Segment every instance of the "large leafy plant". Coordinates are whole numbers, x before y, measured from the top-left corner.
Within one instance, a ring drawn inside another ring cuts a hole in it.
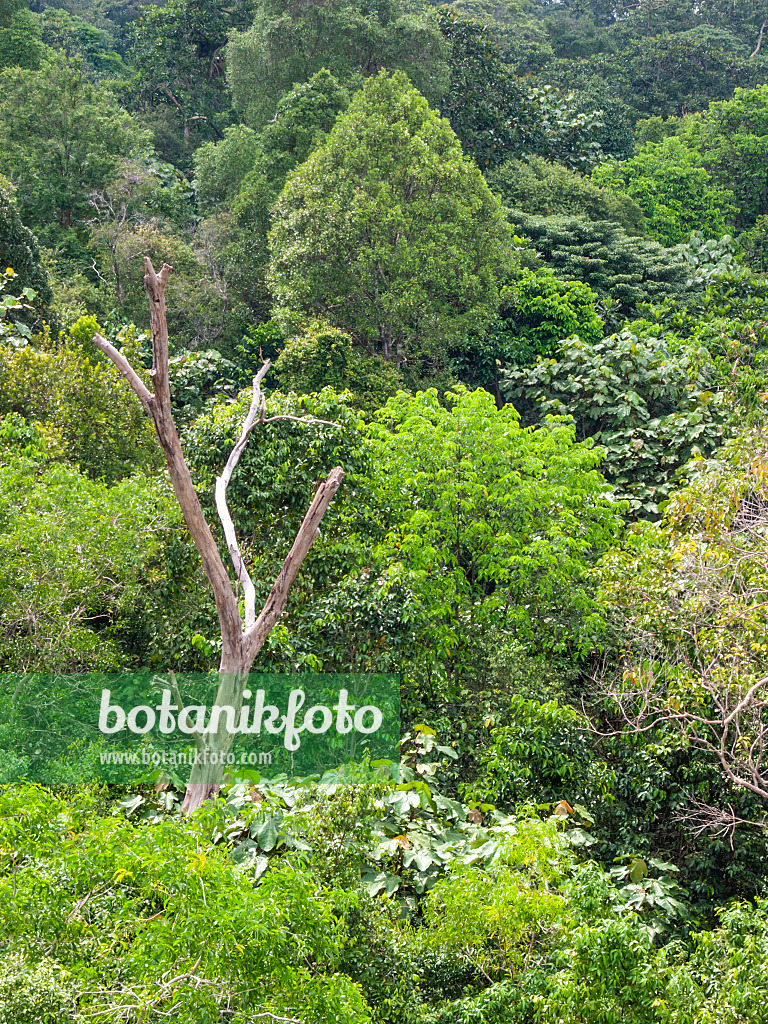
[[[28,343],[32,336],[31,330],[20,318],[26,313],[32,310],[32,302],[37,294],[33,288],[27,287],[19,289],[19,295],[7,290],[9,285],[13,284],[18,276],[12,268],[8,267],[0,276],[0,344],[12,346],[16,348],[22,347]]]
[[[535,272],[524,267],[516,284],[502,289],[500,323],[494,332],[493,339],[499,355],[506,361],[519,364],[529,363],[539,356],[547,357],[555,354],[559,344],[563,339],[577,335],[585,342],[596,342],[602,337],[604,324],[596,308],[598,297],[588,285],[580,281],[561,281],[547,268]]]
[[[722,441],[724,416],[716,393],[707,389],[713,379],[707,356],[691,351],[673,352],[662,339],[637,337],[628,329],[592,345],[574,337],[560,344],[559,359],[541,360],[532,368],[508,370],[501,388],[508,398],[519,403],[529,418],[568,414],[573,417],[579,438],[592,438],[604,448],[603,472],[616,489],[617,498],[628,501],[633,514],[654,517],[671,492],[676,471],[697,452],[710,452]]]
[[[613,506],[605,496],[605,484],[595,469],[603,454],[589,444],[575,444],[572,426],[558,421],[532,431],[521,429],[517,413],[510,405],[498,410],[490,393],[457,388],[441,403],[435,390],[411,397],[401,392],[382,410],[371,449],[377,499],[391,526],[375,554],[392,586],[406,582],[412,595],[407,615],[417,623],[421,648],[436,673],[446,673],[454,687],[477,672],[478,647],[499,630],[532,650],[578,651],[589,644],[591,605],[586,585],[573,589],[574,578],[583,580],[594,552],[607,542],[616,523]]]

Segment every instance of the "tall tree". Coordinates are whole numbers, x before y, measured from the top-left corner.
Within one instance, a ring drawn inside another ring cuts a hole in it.
[[[90,82],[83,62],[79,57],[68,61],[62,54],[53,54],[38,72],[9,67],[0,76],[0,169],[15,185],[22,219],[46,240],[52,240],[59,229],[67,229],[88,218],[91,211],[89,199],[93,189],[102,187],[115,173],[121,156],[127,156],[145,138],[129,114],[120,108],[107,90]]]
[[[359,91],[324,143],[290,176],[276,206],[270,241],[272,253],[270,281],[280,306],[322,316],[349,333],[358,344],[400,365],[405,359],[432,358],[446,341],[471,329],[482,332],[498,305],[498,279],[511,258],[510,233],[497,198],[492,195],[475,164],[461,153],[460,143],[448,124],[434,113],[401,72],[389,77],[383,72]]]
[[[185,143],[190,144],[193,139],[220,138],[227,122],[230,102],[224,79],[224,49],[232,30],[247,26],[254,15],[254,4],[247,1],[232,6],[212,0],[170,0],[165,5],[144,5],[139,16],[129,27],[130,48],[129,56],[133,74],[130,93],[131,104],[141,110],[166,105],[176,114]]]
[[[558,651],[590,648],[588,617],[592,608],[586,579],[590,554],[608,544],[616,523],[614,505],[602,476],[596,470],[603,453],[590,442],[575,444],[573,425],[561,422],[531,430],[521,428],[517,412],[510,404],[498,409],[492,395],[482,389],[471,392],[461,387],[440,397],[434,389],[411,396],[401,391],[386,404],[374,429],[372,469],[379,521],[389,526],[376,550],[377,570],[391,587],[399,586],[417,640],[413,660],[431,662],[436,681],[447,676],[448,690],[441,694],[447,701],[467,699],[461,687],[487,672],[494,648],[505,646],[553,655]]]
[[[181,525],[170,494],[141,475],[110,486],[103,481],[90,480],[71,463],[56,462],[55,439],[40,425],[13,414],[0,419],[0,666],[5,671],[63,672],[99,669],[111,671],[125,659],[118,640],[120,630],[149,586],[151,567],[161,559],[164,541]]]
[[[768,164],[768,85],[761,85],[754,89],[737,89],[732,100],[712,103],[704,116],[705,134],[700,139],[704,161],[711,171],[715,180],[721,187],[732,189],[739,211],[738,226],[744,228],[752,226],[758,217],[768,214],[768,176],[765,171]]]
[[[40,20],[28,9],[24,8],[14,12],[10,18],[7,27],[4,27],[0,18],[0,68],[15,66],[31,69],[38,69],[47,49],[41,38],[42,34]]]
[[[235,106],[252,127],[261,127],[273,116],[279,100],[293,85],[305,82],[324,66],[344,84],[358,83],[384,69],[405,71],[415,85],[433,102],[440,98],[447,85],[446,46],[434,21],[423,14],[415,12],[401,0],[378,0],[373,5],[364,0],[331,0],[327,3],[305,3],[301,0],[261,0],[253,26],[246,32],[233,34],[227,50],[228,73]]]
[[[307,82],[297,86],[280,100],[275,116],[259,135],[245,125],[229,128],[221,142],[202,146],[195,155],[196,189],[203,212],[215,215],[206,225],[224,267],[227,286],[257,315],[269,317],[271,299],[265,278],[269,259],[268,234],[272,206],[284,185],[287,174],[305,160],[333,126],[339,113],[349,105],[349,94],[327,70],[321,69]]]
[[[686,31],[647,37],[631,37],[618,52],[597,55],[584,65],[563,68],[564,77],[569,81],[574,72],[579,76],[587,67],[591,73],[608,81],[615,92],[641,116],[680,116],[705,109],[710,100],[730,98],[735,87],[749,87],[764,79],[764,68],[759,58],[750,59],[748,50],[730,35],[704,26]]]
[[[506,62],[501,48],[486,25],[460,15],[448,6],[437,11],[437,22],[450,47],[450,87],[440,103],[441,111],[448,119],[467,151],[472,154],[481,167],[496,166],[507,157],[531,148],[538,124],[535,110],[529,99],[526,85]]]
[[[450,86],[440,103],[441,112],[447,116],[465,148],[483,168],[496,166],[508,157],[529,153],[538,153],[575,166],[591,167],[600,148],[596,143],[595,132],[603,124],[597,110],[574,110],[572,95],[562,93],[551,85],[541,88],[533,87],[508,64],[505,54],[487,25],[461,16],[450,7],[441,7],[436,15],[439,26],[450,46]]]

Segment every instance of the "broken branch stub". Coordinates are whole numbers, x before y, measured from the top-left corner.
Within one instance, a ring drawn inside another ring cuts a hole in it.
[[[267,359],[254,379],[252,401],[240,435],[215,486],[216,506],[235,573],[244,593],[245,615],[241,618],[236,594],[199,500],[180,443],[171,410],[169,370],[169,344],[164,293],[172,268],[165,263],[158,275],[149,258],[145,258],[145,285],[150,305],[153,363],[150,373],[152,393],[122,353],[100,335],[94,335],[94,344],[112,361],[131,386],[146,413],[151,417],[166,461],[174,492],[214,595],[220,626],[222,648],[216,704],[234,704],[239,715],[248,673],[265,640],[286,609],[290,589],[309,550],[319,534],[319,526],[344,476],[343,468],[336,466],[319,486],[265,604],[257,618],[255,607],[255,589],[243,559],[226,499],[227,488],[254,426],[289,417],[278,416],[265,420],[266,402],[260,386],[271,365]],[[216,757],[202,757],[194,764],[182,808],[188,813],[218,791],[224,762],[220,755],[228,753],[233,737],[221,733],[199,737],[198,748]],[[329,421],[299,420],[299,422],[333,425]]]

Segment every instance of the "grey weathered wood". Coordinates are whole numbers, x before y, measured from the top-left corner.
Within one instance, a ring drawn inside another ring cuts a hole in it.
[[[239,717],[248,673],[266,638],[285,612],[291,587],[308,552],[319,535],[319,526],[345,474],[339,466],[320,484],[266,602],[257,619],[255,612],[255,590],[241,553],[226,499],[227,487],[254,426],[293,416],[278,416],[265,419],[265,402],[260,386],[271,364],[267,360],[254,379],[254,396],[240,436],[216,484],[216,504],[235,572],[245,594],[245,621],[241,618],[236,594],[197,495],[172,416],[169,373],[169,344],[165,303],[165,290],[172,268],[165,263],[158,275],[150,260],[145,258],[145,288],[149,299],[153,357],[151,393],[124,355],[100,335],[94,335],[94,344],[118,367],[152,420],[163,452],[176,497],[214,595],[221,633],[222,645],[216,705],[233,705]],[[194,765],[183,803],[184,812],[190,812],[218,790],[223,770],[220,765]],[[222,727],[217,734],[204,736],[201,743],[210,753],[227,754],[233,740]]]

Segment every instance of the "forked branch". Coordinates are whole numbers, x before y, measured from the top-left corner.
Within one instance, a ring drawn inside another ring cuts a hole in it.
[[[343,479],[344,471],[337,466],[320,485],[306,514],[289,553],[256,622],[248,629],[245,636],[248,655],[252,661],[286,608],[289,591],[297,576],[301,566],[315,540],[320,536],[320,524]]]
[[[282,419],[301,423],[340,427],[335,422],[312,418],[303,418],[283,414],[265,418],[266,400],[260,386],[271,366],[271,360],[265,360],[253,381],[253,397],[238,440],[231,452],[221,476],[215,481],[215,499],[217,511],[225,536],[230,555],[237,578],[243,588],[244,600],[244,628],[247,634],[256,624],[255,603],[255,588],[244,562],[237,538],[235,527],[227,504],[227,490],[234,471],[246,446],[254,426],[272,423]],[[311,507],[296,539],[309,536],[312,528],[307,521],[312,511]],[[328,501],[332,497],[341,481],[341,476]],[[320,487],[327,488],[331,477]]]
[[[248,439],[259,414],[263,414],[262,405],[265,401],[261,389],[261,383],[271,366],[268,359],[254,378],[253,385],[253,398],[238,441],[231,452],[221,476],[215,480],[215,499],[218,516],[221,522],[230,555],[237,578],[243,588],[245,629],[251,628],[255,621],[255,588],[243,560],[237,539],[234,525],[227,503],[226,494],[232,475],[247,444]]]
[[[94,335],[94,343],[118,368],[128,380],[142,405],[152,419],[165,457],[174,491],[188,529],[201,557],[205,573],[211,584],[218,614],[224,652],[234,657],[238,650],[242,627],[236,598],[213,536],[204,515],[186,463],[173,419],[170,400],[168,337],[164,292],[172,268],[165,263],[158,276],[149,258],[145,258],[145,288],[149,297],[153,347],[153,365],[150,371],[153,393],[149,395],[148,390],[124,356],[99,335]]]

